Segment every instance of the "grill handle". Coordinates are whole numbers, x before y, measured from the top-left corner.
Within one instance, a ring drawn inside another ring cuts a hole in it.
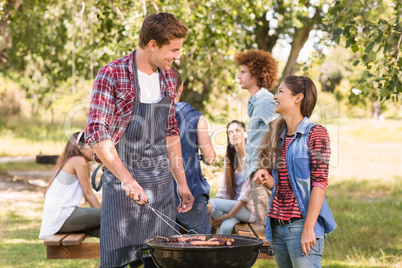
[[[269,247],[261,247],[260,252],[264,253],[270,256],[274,256],[275,254],[275,250],[273,248]]]
[[[151,252],[151,248],[150,247],[146,247],[144,248],[140,248],[136,250],[135,254],[137,258],[142,260],[143,258],[147,258],[152,256]]]

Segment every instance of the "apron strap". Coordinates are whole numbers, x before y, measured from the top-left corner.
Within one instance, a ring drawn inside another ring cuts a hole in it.
[[[164,75],[161,69],[158,67],[158,70],[163,80],[163,82],[165,86],[165,97],[169,97],[169,93],[167,83]]]
[[[94,171],[92,175],[91,181],[92,183],[92,187],[96,192],[100,192],[99,191],[101,188],[103,184],[103,173],[100,179],[100,181],[97,187],[96,184],[96,175],[98,171],[103,165],[103,163],[102,163],[100,164],[99,164],[97,168]]]

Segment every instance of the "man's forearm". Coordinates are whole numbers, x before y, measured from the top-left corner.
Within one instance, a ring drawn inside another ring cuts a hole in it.
[[[111,140],[104,140],[97,143],[92,147],[95,153],[102,162],[117,178],[123,182],[133,179],[131,175],[120,159],[116,150],[116,149]]]

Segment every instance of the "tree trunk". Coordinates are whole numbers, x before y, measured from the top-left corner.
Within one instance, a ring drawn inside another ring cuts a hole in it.
[[[2,19],[0,21],[0,36],[4,36],[4,32],[7,25],[9,16],[14,14],[18,9],[21,4],[22,4],[23,0],[8,0],[10,1],[6,1],[6,3],[3,9]]]
[[[183,87],[186,94],[182,94],[181,99],[181,101],[184,101],[190,103],[193,107],[201,112],[202,112],[206,109],[203,105],[203,101],[209,96],[212,89],[212,85],[213,81],[207,74],[206,77],[202,82],[202,92],[200,93],[197,92],[192,90],[188,90],[190,81],[187,79],[183,81]]]
[[[381,102],[378,100],[373,100],[372,109],[372,113],[373,119],[378,120],[380,119],[380,116],[382,112],[381,106]]]
[[[6,28],[9,22],[9,17],[13,15],[18,9],[22,3],[24,1],[22,0],[10,0],[5,2],[1,16],[0,25],[0,62],[6,62],[7,60],[7,53],[5,53],[7,48],[7,43],[11,42],[11,38],[9,34],[6,32]]]
[[[288,60],[283,72],[282,77],[283,78],[287,76],[292,75],[296,72],[297,59],[301,50],[308,39],[309,35],[311,31],[314,27],[316,25],[317,21],[321,19],[320,14],[321,11],[318,7],[313,18],[305,21],[301,29],[297,29],[292,42],[291,47],[290,56],[289,54]]]
[[[259,49],[270,52],[272,52],[273,47],[275,46],[277,41],[279,37],[277,33],[271,36],[269,36],[269,32],[270,28],[269,21],[266,20],[266,15],[264,12],[263,16],[256,20],[256,27],[255,32],[256,38],[255,38]]]

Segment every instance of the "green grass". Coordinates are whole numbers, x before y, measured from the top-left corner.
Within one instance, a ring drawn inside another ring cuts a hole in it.
[[[41,154],[45,154],[52,155],[61,153],[71,134],[76,131],[85,127],[85,123],[82,119],[69,126],[64,122],[55,122],[54,124],[33,118],[29,119],[23,118],[10,119],[0,122],[0,133],[1,137],[0,144],[0,156],[29,156]]]
[[[323,267],[395,267],[402,262],[401,210],[402,186],[397,182],[387,184],[380,181],[368,181],[354,182],[350,181],[332,185],[327,191],[327,199],[338,225],[337,229],[326,238],[323,259]],[[0,211],[0,267],[96,267],[100,264],[98,260],[47,260],[44,246],[38,236],[43,202],[34,202],[33,210],[28,213],[8,206]],[[275,267],[273,260],[258,260],[253,267]]]
[[[40,222],[40,218],[32,218],[22,215],[15,211],[8,210],[9,211],[0,213],[2,230],[0,240],[0,267],[8,268],[21,267],[21,268],[28,267],[99,267],[99,260],[46,260],[46,249],[43,245],[43,241],[38,238]]]
[[[1,163],[0,166],[0,173],[6,173],[11,170],[28,171],[34,170],[39,171],[51,170],[54,168],[54,164],[39,164],[35,162],[31,161],[22,162],[17,162]]]

